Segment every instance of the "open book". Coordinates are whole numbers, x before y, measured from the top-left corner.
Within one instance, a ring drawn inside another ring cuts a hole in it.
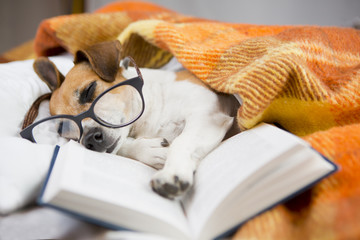
[[[48,176],[38,200],[40,204],[49,206],[84,217],[88,220],[114,229],[128,229],[156,234],[174,239],[209,239],[219,237],[233,229],[256,215],[297,194],[319,181],[337,169],[336,165],[325,159],[304,141],[272,125],[262,124],[250,130],[245,131],[225,141],[208,155],[200,164],[195,176],[195,184],[191,191],[181,200],[168,200],[151,191],[150,180],[156,170],[139,162],[118,156],[90,151],[75,142],[70,142],[63,146],[56,148]]]

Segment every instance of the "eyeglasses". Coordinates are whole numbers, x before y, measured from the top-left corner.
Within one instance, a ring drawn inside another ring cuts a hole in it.
[[[141,73],[135,62],[132,58],[128,57],[122,61],[126,69],[130,62],[132,62],[137,72],[137,77],[126,80],[111,87],[103,92],[93,101],[88,110],[76,115],[57,115],[46,118],[36,122],[30,125],[19,133],[22,137],[35,143],[60,144],[66,139],[70,140],[80,141],[83,131],[82,120],[86,118],[91,118],[100,125],[111,128],[119,128],[127,126],[133,123],[140,118],[143,113],[145,108],[145,104],[142,92],[143,80]]]

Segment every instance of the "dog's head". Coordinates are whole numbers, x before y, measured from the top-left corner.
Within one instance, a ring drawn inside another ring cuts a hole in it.
[[[60,73],[54,63],[47,58],[38,58],[34,63],[34,68],[39,77],[48,85],[52,92],[50,103],[50,111],[51,115],[67,114],[72,115],[76,115],[89,109],[91,104],[97,96],[107,89],[116,84],[125,80],[121,73],[120,62],[120,55],[121,47],[119,41],[112,41],[96,44],[84,50],[80,50],[76,53],[74,61],[74,66],[65,77]],[[114,129],[105,127],[97,123],[91,119],[84,119],[82,122],[84,132],[80,141],[85,147],[95,151],[116,153],[119,149],[123,140],[129,135],[129,127],[118,128]],[[130,109],[121,109],[122,114],[127,114]],[[114,106],[115,102],[109,102],[107,106]],[[120,103],[117,108],[123,107]]]

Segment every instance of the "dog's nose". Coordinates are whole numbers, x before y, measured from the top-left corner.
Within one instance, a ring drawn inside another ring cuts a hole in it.
[[[99,128],[92,128],[86,133],[83,139],[83,145],[88,149],[100,152],[102,152],[106,150],[106,148],[103,133],[101,129]]]

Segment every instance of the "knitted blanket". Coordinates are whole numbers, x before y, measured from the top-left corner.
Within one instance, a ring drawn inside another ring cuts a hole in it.
[[[35,41],[35,50],[38,55],[51,55],[65,50],[73,53],[79,49],[100,41],[118,39],[123,43],[124,55],[132,55],[141,67],[159,67],[166,63],[173,55],[185,67],[213,89],[225,93],[238,95],[242,101],[242,106],[238,109],[237,122],[241,129],[248,129],[261,122],[277,123],[296,135],[301,136],[326,157],[340,165],[340,171],[324,180],[305,193],[254,218],[239,228],[233,238],[271,239],[360,239],[360,147],[360,31],[349,28],[306,26],[265,26],[246,24],[231,24],[186,16],[149,3],[139,2],[115,2],[93,13],[55,17],[44,21],[39,27]]]

